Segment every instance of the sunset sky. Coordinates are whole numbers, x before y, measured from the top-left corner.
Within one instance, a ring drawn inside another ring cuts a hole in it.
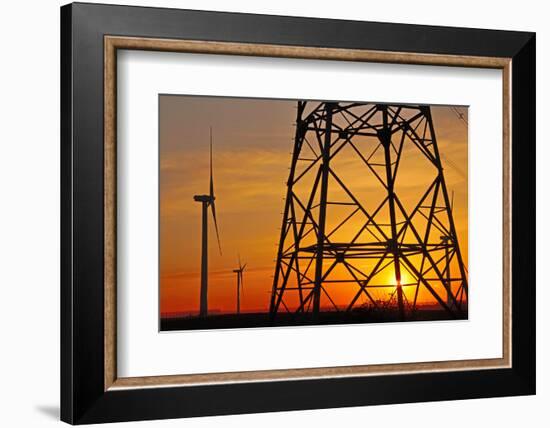
[[[241,298],[241,311],[268,311],[283,209],[295,129],[296,101],[160,95],[160,149],[160,314],[195,313],[199,309],[201,236],[201,204],[193,201],[193,195],[209,193],[209,127],[213,128],[214,174],[217,213],[223,254],[219,255],[211,215],[209,221],[209,311],[234,312],[236,303],[236,274],[232,272],[238,265],[238,254],[247,265],[244,275],[244,294]],[[468,164],[467,127],[449,107],[432,106],[432,113],[439,149],[442,155],[448,193],[454,192],[453,214],[464,262],[467,266],[467,183]],[[400,169],[401,179],[407,180],[411,197],[426,189],[424,183],[416,178],[423,173],[421,164],[412,162]],[[360,170],[349,169],[346,180],[360,182],[365,177]],[[419,294],[419,299],[429,301],[430,295]],[[467,108],[458,108],[467,117]]]

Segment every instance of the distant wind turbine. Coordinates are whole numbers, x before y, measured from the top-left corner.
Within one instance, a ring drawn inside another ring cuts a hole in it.
[[[241,260],[239,255],[238,261],[239,265],[239,269],[234,269],[233,272],[237,274],[237,286],[236,290],[237,294],[237,314],[240,314],[240,301],[241,291],[244,291],[243,273],[245,269],[246,265],[247,264],[241,265]]]
[[[210,127],[210,190],[208,195],[196,195],[193,197],[195,201],[202,203],[202,238],[201,261],[201,278],[200,301],[200,316],[205,318],[208,314],[208,209],[210,206],[211,210],[220,254],[221,256],[221,246],[215,208],[215,200],[213,178],[212,147],[212,128]]]

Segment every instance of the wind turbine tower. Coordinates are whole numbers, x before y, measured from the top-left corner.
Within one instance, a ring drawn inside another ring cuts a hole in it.
[[[243,273],[245,269],[246,265],[247,264],[241,265],[240,255],[238,261],[239,265],[238,269],[234,269],[233,272],[236,273],[237,277],[237,286],[236,290],[237,296],[237,314],[240,314],[240,301],[241,291],[243,291]]]
[[[210,126],[210,161],[209,165],[210,173],[210,185],[209,194],[198,195],[194,195],[194,201],[202,203],[202,235],[201,258],[201,278],[200,301],[200,316],[205,318],[208,314],[208,208],[211,209],[218,245],[219,250],[221,255],[221,247],[217,222],[215,206],[215,199],[213,179],[212,150],[212,129]]]

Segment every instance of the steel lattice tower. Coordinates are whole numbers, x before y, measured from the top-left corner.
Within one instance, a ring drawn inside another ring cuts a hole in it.
[[[444,173],[429,106],[413,105],[388,105],[363,103],[298,101],[296,129],[270,304],[270,315],[275,318],[279,312],[317,315],[322,311],[393,310],[403,320],[420,309],[419,294],[426,296],[454,317],[463,314],[467,307],[467,273],[460,250],[452,214],[452,204],[445,184]]]

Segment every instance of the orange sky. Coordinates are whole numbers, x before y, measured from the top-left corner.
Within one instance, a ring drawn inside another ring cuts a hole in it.
[[[211,217],[209,227],[209,311],[234,312],[236,303],[236,274],[232,272],[237,266],[238,253],[248,265],[244,273],[244,294],[241,298],[241,311],[268,311],[286,186],[294,135],[296,101],[161,95],[159,99],[160,107],[160,313],[197,312],[199,307],[200,277],[201,204],[193,201],[193,194],[208,194],[208,156],[209,126],[213,128],[216,205],[223,255],[218,252]],[[448,192],[454,191],[454,219],[464,260],[467,266],[467,128],[448,107],[433,107],[432,113],[439,149],[442,154]],[[406,194],[400,197],[413,199],[425,189],[426,182],[421,179],[424,166],[413,159],[400,167],[400,178],[407,183]],[[343,155],[345,183],[354,183],[368,195],[369,188],[376,183],[366,183],[361,170]],[[342,290],[339,295],[345,300],[356,291]],[[420,293],[419,301],[430,301],[431,295]],[[393,280],[388,270],[384,275],[389,284]],[[467,108],[459,108],[462,113],[467,114]]]

